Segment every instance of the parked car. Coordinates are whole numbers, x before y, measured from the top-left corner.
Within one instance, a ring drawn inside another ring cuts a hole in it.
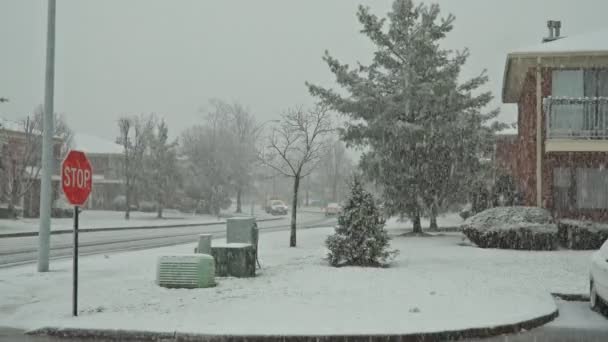
[[[329,203],[325,208],[325,216],[333,216],[338,215],[342,212],[342,208],[340,204],[336,203]]]
[[[605,315],[608,302],[608,240],[602,244],[600,249],[593,254],[591,259],[590,276],[590,305],[593,310],[603,312]]]
[[[281,200],[270,200],[267,205],[266,208],[266,212],[271,214],[274,215],[286,215],[288,211],[288,206]]]

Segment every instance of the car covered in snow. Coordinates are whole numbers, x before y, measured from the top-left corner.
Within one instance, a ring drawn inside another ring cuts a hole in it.
[[[342,211],[342,206],[338,203],[330,203],[325,207],[324,211],[326,216],[332,216],[339,215]]]
[[[594,253],[591,258],[590,277],[590,304],[592,309],[596,311],[603,311],[604,313],[608,303],[608,240],[603,244],[599,250]]]
[[[271,214],[274,215],[286,215],[288,211],[288,206],[281,200],[270,200],[267,204],[266,208],[266,212]]]

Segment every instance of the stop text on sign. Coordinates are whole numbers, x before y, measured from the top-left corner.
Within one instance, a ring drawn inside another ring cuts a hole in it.
[[[84,152],[71,150],[62,163],[61,172],[61,185],[68,202],[76,206],[80,206],[84,204],[92,191],[92,184],[93,172],[90,164]]]
[[[67,187],[74,186],[79,188],[83,188],[87,187],[88,183],[91,178],[91,170],[85,170],[73,167],[65,167],[63,171],[64,173],[63,181],[63,185]]]

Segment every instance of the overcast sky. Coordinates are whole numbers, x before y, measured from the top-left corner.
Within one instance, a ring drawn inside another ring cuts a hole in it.
[[[333,85],[332,75],[320,58],[326,48],[344,63],[369,62],[373,48],[359,32],[360,26],[355,15],[358,4],[367,4],[379,15],[387,14],[392,0],[244,0],[240,1],[220,0],[58,0],[57,13],[56,82],[55,110],[64,114],[74,130],[110,139],[116,137],[118,117],[126,114],[155,113],[166,118],[173,135],[201,120],[201,110],[210,98],[236,100],[249,106],[260,122],[275,118],[285,107],[312,102],[303,82],[309,81],[325,85]],[[469,47],[472,55],[464,73],[470,76],[487,69],[491,80],[487,87],[496,95],[495,106],[502,106],[501,121],[515,121],[516,107],[499,103],[505,54],[511,49],[537,44],[546,33],[545,20],[561,19],[565,35],[604,29],[608,4],[607,0],[439,0],[443,12],[456,15],[455,29],[445,42],[446,47],[458,49]],[[0,103],[0,114],[9,119],[18,119],[30,113],[36,105],[43,102],[46,20],[46,0],[0,0],[0,97],[9,97],[10,103]]]

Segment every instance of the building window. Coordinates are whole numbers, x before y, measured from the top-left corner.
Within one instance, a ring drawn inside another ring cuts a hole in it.
[[[584,97],[584,74],[583,70],[554,70],[552,73],[552,97],[559,97],[580,98]],[[551,117],[551,129],[562,131],[580,131],[583,126],[583,104],[569,104],[552,108]]]
[[[608,114],[608,108],[601,102],[595,101],[587,103],[571,103],[554,106],[551,113],[550,129],[554,132],[562,132],[570,134],[577,134],[585,132],[590,133],[592,137],[600,130],[604,130],[606,125],[606,117]],[[581,69],[577,70],[554,70],[552,73],[552,97],[564,97],[578,99],[585,98],[608,97],[608,70],[602,69]]]
[[[604,209],[608,208],[608,170],[601,168],[578,168],[576,171],[576,204],[579,209]]]
[[[572,178],[571,168],[560,167],[558,168],[554,168],[553,173],[553,189],[554,205],[557,210],[566,210],[572,207],[571,203],[571,199],[570,192],[572,185]]]

